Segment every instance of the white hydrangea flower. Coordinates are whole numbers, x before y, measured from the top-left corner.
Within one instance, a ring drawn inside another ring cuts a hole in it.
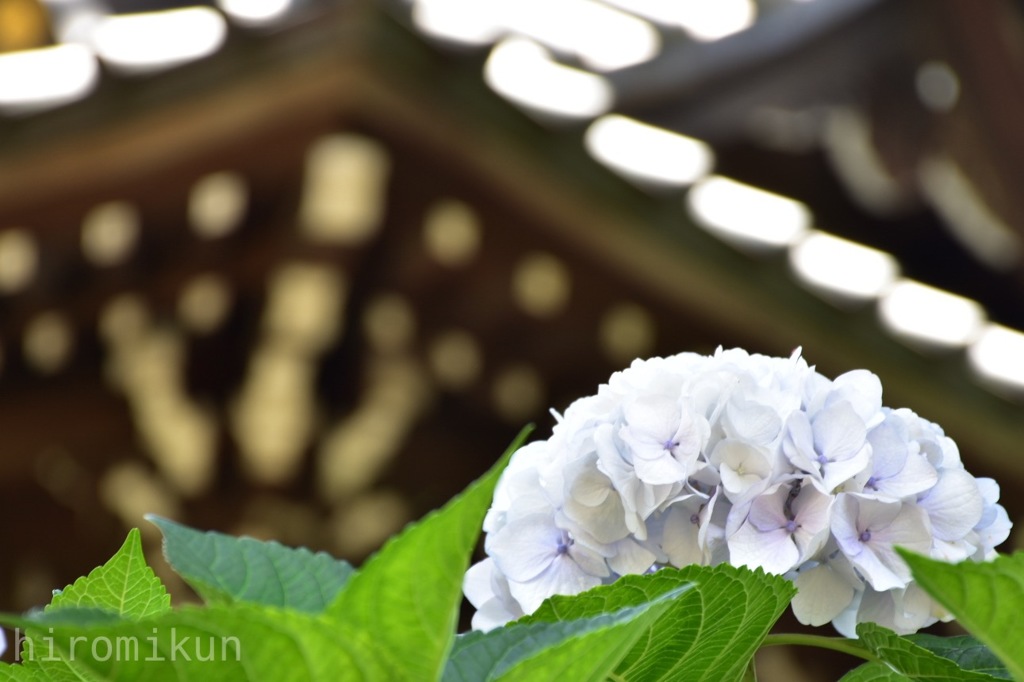
[[[733,565],[761,568],[770,573],[781,574],[788,572],[820,550],[828,539],[830,527],[830,511],[835,498],[819,488],[816,480],[809,477],[789,483],[779,483],[743,507],[733,507],[733,515],[744,517],[738,528],[727,539]]]
[[[884,421],[869,432],[868,439],[872,452],[871,465],[862,474],[863,482],[860,492],[884,499],[911,499],[933,487],[938,480],[938,472],[918,449],[916,444],[910,442],[906,423],[898,416],[889,411]]]
[[[622,442],[629,448],[637,477],[645,484],[671,485],[687,479],[696,466],[698,456],[708,437],[709,428],[703,416],[693,414],[680,400],[657,395],[652,396],[640,395],[628,401],[623,410],[623,425],[618,432]]]
[[[566,530],[558,527],[553,514],[536,513],[512,520],[488,538],[487,549],[497,568],[507,580],[510,594],[526,613],[531,613],[548,597],[554,594],[576,594],[598,585],[610,574],[604,557],[574,540]]]
[[[492,558],[488,558],[468,568],[464,578],[463,590],[469,602],[477,609],[472,618],[472,627],[477,630],[488,631],[525,615],[520,605],[510,594],[508,581],[502,573],[498,571]]]
[[[593,539],[594,543],[606,544],[618,542],[631,533],[626,523],[626,514],[622,499],[609,477],[597,468],[597,454],[595,450],[577,458],[567,465],[564,480],[564,503],[561,511],[566,520],[565,527],[577,537],[585,536]]]
[[[938,621],[939,615],[943,613],[941,607],[916,583],[911,582],[904,588],[896,588],[883,592],[867,589],[862,596],[857,611],[856,622],[873,622],[895,631],[898,634],[911,634]],[[855,630],[852,634],[842,633],[848,636],[856,636]]]
[[[822,483],[827,490],[831,491],[862,473],[870,464],[871,448],[867,440],[867,430],[864,422],[849,401],[839,401],[828,406],[812,416],[802,412],[792,413],[787,425],[788,432],[783,443],[783,450],[793,466],[811,475]]]
[[[885,500],[854,493],[840,493],[837,498],[832,519],[832,532],[842,552],[846,555],[873,589],[880,591],[905,587],[910,579],[909,569],[894,550],[898,546],[925,554],[931,549],[932,538],[927,515],[921,507],[895,500]]]
[[[831,551],[825,549],[821,560],[804,562],[797,570],[787,574],[799,591],[790,604],[798,621],[806,625],[821,626],[831,622],[836,625],[838,619],[852,608],[855,615],[865,585],[848,558],[837,549],[833,539]],[[846,632],[841,630],[844,635],[849,636]]]
[[[706,539],[711,523],[711,519],[719,493],[717,489],[711,497],[698,493],[691,493],[674,502],[661,517],[660,538],[660,546],[666,557],[666,561],[672,565],[679,566],[710,563],[711,557]]]
[[[709,357],[691,353],[635,361],[592,395],[574,401],[558,419],[550,438],[527,445],[516,452],[498,484],[484,524],[487,558],[467,571],[463,589],[476,610],[473,628],[488,629],[530,613],[552,594],[574,594],[620,577],[670,566],[729,563],[786,575],[799,590],[791,606],[799,621],[816,626],[830,623],[844,635],[855,636],[856,623],[870,620],[904,633],[949,617],[911,579],[911,574],[895,550],[898,545],[939,559],[983,561],[992,557],[1012,528],[994,480],[974,478],[965,470],[956,444],[935,424],[904,408],[883,407],[881,381],[867,370],[854,370],[831,380],[816,371],[796,352],[788,358],[771,358],[737,349],[719,350]]]
[[[994,548],[1006,540],[1009,536],[1012,525],[1005,509],[998,502],[1000,491],[998,484],[991,478],[977,478],[976,482],[983,497],[983,510],[982,517],[969,536],[978,548],[977,552],[972,558],[976,561],[983,561],[992,557],[995,552]]]

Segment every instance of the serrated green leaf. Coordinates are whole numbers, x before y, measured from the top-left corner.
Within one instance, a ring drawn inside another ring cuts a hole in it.
[[[984,673],[964,670],[951,660],[937,655],[888,629],[873,623],[860,623],[857,627],[858,639],[884,663],[912,680],[927,680],[931,682],[992,682],[997,679]]]
[[[525,621],[573,620],[640,603],[686,584],[695,584],[694,588],[679,596],[652,628],[650,634],[633,647],[616,669],[616,674],[621,680],[651,681],[670,680],[722,682],[743,680],[750,661],[765,636],[787,606],[795,593],[792,583],[780,577],[723,564],[715,567],[691,566],[680,569],[665,568],[649,575],[623,577],[611,585],[599,587],[574,597],[552,597]]]
[[[43,629],[51,626],[86,627],[117,624],[127,621],[136,620],[116,613],[111,610],[90,606],[78,606],[68,605],[57,609],[35,610],[23,615],[0,613],[0,622],[12,627],[33,628]]]
[[[188,606],[141,620],[91,626],[49,624],[44,638],[31,651],[25,650],[21,667],[0,666],[0,680],[84,680],[130,682],[247,682],[261,680],[308,682],[333,682],[341,680],[387,679],[389,673],[383,661],[367,653],[371,648],[368,633],[355,632],[321,614],[312,614],[249,603],[240,602],[202,607]]]
[[[1006,667],[990,649],[974,637],[966,635],[947,637],[943,637],[927,634],[915,634],[905,637],[911,641],[935,654],[951,660],[963,669],[988,674],[1001,679],[1012,679]]]
[[[690,587],[685,586],[634,606],[577,620],[524,622],[485,632],[471,632],[457,638],[443,676],[444,682],[503,682],[563,679],[577,681],[593,680],[599,682],[606,679],[621,659],[667,608],[671,600]]]
[[[132,529],[121,547],[110,560],[55,594],[47,610],[54,610],[66,607],[94,607],[106,610],[128,618],[144,618],[170,609],[170,597],[162,583],[145,561],[139,529]]]
[[[848,673],[841,678],[839,682],[914,682],[911,678],[901,674],[883,663],[869,662],[858,667]]]
[[[147,519],[159,528],[164,537],[164,555],[171,567],[208,603],[246,602],[294,609],[310,613],[321,612],[334,599],[355,571],[353,567],[322,552],[315,553],[307,549],[286,547],[275,541],[262,541],[246,537],[240,538],[212,531],[199,531],[167,519],[149,514]]]
[[[0,682],[93,682],[93,678],[83,676],[69,669],[61,671],[50,671],[46,672],[20,665],[16,666],[0,665]]]
[[[331,616],[362,631],[372,633],[381,653],[394,663],[394,678],[420,681],[435,680],[440,677],[453,642],[459,607],[462,599],[462,580],[492,497],[495,485],[508,458],[524,441],[532,427],[523,429],[496,465],[443,508],[410,525],[397,537],[391,540],[363,566],[327,610]]]
[[[915,581],[935,599],[950,611],[967,630],[990,648],[1005,664],[1013,679],[1024,680],[1024,608],[1024,553],[1019,552],[1009,556],[1001,555],[991,562],[977,563],[968,561],[954,564],[933,560],[910,552],[899,551],[911,570]]]

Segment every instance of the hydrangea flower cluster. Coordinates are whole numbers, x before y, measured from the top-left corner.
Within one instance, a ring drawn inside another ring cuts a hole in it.
[[[935,424],[906,409],[883,408],[881,381],[867,370],[854,370],[829,381],[796,353],[786,359],[719,349],[712,357],[689,353],[634,362],[628,369],[617,373],[594,395],[575,401],[558,420],[550,439],[528,443],[515,454],[499,482],[484,524],[486,559],[468,569],[463,589],[476,610],[473,627],[487,630],[534,611],[549,595],[575,594],[628,574],[638,574],[669,566],[729,563],[787,576],[799,590],[791,606],[800,622],[819,626],[829,622],[844,636],[854,636],[857,622],[873,621],[901,633],[911,633],[947,616],[912,579],[895,546],[949,561],[985,561],[1008,535],[1011,525],[994,480],[974,477],[964,469],[956,444]]]

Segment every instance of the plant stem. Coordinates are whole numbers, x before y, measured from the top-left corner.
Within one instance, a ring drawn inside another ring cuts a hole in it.
[[[764,646],[789,645],[808,646],[832,650],[843,653],[871,662],[880,662],[879,658],[855,639],[792,633],[784,633],[782,634],[768,634],[761,645]]]

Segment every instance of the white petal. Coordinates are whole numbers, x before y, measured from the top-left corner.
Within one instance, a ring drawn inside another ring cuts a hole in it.
[[[579,503],[588,506],[597,506],[605,501],[612,489],[611,481],[606,475],[596,468],[597,456],[595,452],[576,461],[567,466],[565,472],[565,495],[572,498]]]
[[[975,531],[981,545],[980,551],[989,550],[999,545],[1007,539],[1012,528],[1012,524],[1005,509],[1000,505],[995,505],[996,516],[991,523]]]
[[[789,520],[785,513],[784,507],[791,490],[791,486],[776,485],[752,500],[748,514],[748,522],[757,530],[764,532],[784,527]]]
[[[801,560],[811,557],[821,549],[830,537],[831,521],[831,509],[835,500],[834,496],[822,492],[815,486],[810,484],[811,478],[807,480],[792,505],[797,525],[793,538],[801,553]]]
[[[693,523],[693,512],[684,506],[673,506],[666,513],[662,542],[662,548],[671,564],[677,567],[681,567],[692,564],[703,564],[705,555],[699,536],[700,526],[698,516],[698,523]]]
[[[863,551],[863,546],[859,539],[861,530],[858,526],[859,505],[858,498],[849,493],[839,493],[832,508],[831,527],[832,535],[845,555],[852,559]]]
[[[859,531],[871,531],[876,532],[880,529],[888,527],[899,515],[905,506],[901,502],[874,499],[858,494],[849,494],[846,499],[857,501],[856,524]]]
[[[608,564],[612,571],[620,575],[641,574],[647,571],[653,564],[656,558],[655,554],[633,540],[628,538],[618,541],[616,546],[619,552],[616,556],[609,559]]]
[[[597,552],[579,543],[574,543],[569,546],[567,554],[570,559],[576,563],[581,570],[590,575],[603,578],[609,576],[610,572],[604,557]]]
[[[819,473],[820,468],[815,459],[812,427],[805,412],[793,412],[787,421],[786,434],[783,440],[783,451],[793,466],[808,473],[815,474]]]
[[[909,634],[935,623],[938,619],[937,614],[943,610],[917,583],[911,583],[903,592],[901,599],[896,599],[897,607],[895,617],[894,630],[901,634]]]
[[[975,479],[966,471],[959,469],[945,469],[940,472],[938,483],[919,501],[920,506],[926,510],[930,519],[935,536],[941,540],[953,541],[964,537],[981,520],[983,508],[983,499]]]
[[[850,605],[854,597],[855,589],[844,577],[835,571],[827,564],[822,564],[800,571],[793,582],[798,591],[791,603],[794,614],[798,621],[806,625],[820,626],[833,620]]]
[[[847,458],[828,461],[822,468],[822,481],[826,489],[833,490],[865,471],[870,464],[871,451],[869,445],[865,443],[860,450]]]
[[[853,456],[864,448],[867,433],[864,423],[848,402],[844,401],[832,405],[818,413],[812,420],[815,450],[830,460],[842,460]]]
[[[910,579],[909,569],[904,566],[900,571],[893,571],[894,562],[900,560],[890,548],[873,548],[868,545],[863,551],[851,559],[857,568],[872,587],[879,591],[905,587]]]
[[[556,594],[574,595],[601,584],[602,580],[598,577],[588,574],[566,553],[558,557],[547,569],[530,581],[526,582],[509,581],[510,592],[526,613],[532,613],[549,597]]]
[[[862,597],[857,619],[861,622],[873,622],[890,629],[901,635],[911,634],[937,620],[932,614],[932,600],[915,584],[911,583],[907,588],[878,592],[872,589],[867,589]]]
[[[867,549],[852,561],[863,573],[874,589],[882,591],[898,587],[905,587],[910,579],[910,571],[902,559],[895,551],[896,545],[920,553],[927,553],[931,547],[932,539],[926,515],[921,508],[911,504],[903,504],[899,512],[888,525],[881,527],[869,526],[871,537],[865,544]],[[875,500],[862,500],[862,520],[871,514],[863,514],[864,507],[885,504]]]
[[[567,523],[566,527],[575,535],[587,534],[599,543],[606,544],[615,542],[625,537],[630,533],[626,523],[626,512],[618,494],[614,493],[603,504],[594,507],[578,504],[570,498],[566,499],[562,512]]]
[[[952,563],[958,563],[970,557],[975,554],[978,548],[973,544],[964,540],[953,542],[935,539],[929,553],[932,558]]]
[[[552,516],[540,514],[534,514],[509,523],[496,533],[487,537],[486,549],[497,565],[498,569],[512,581],[528,581],[533,579],[549,567],[558,554],[559,544],[563,542],[563,531],[555,527]]]
[[[492,559],[488,558],[469,568],[464,578],[463,589],[467,599],[478,609],[471,620],[473,629],[487,631],[523,616],[522,610],[510,594],[507,580],[498,571]]]
[[[833,382],[833,391],[828,400],[826,406],[835,401],[842,400],[849,402],[851,406],[864,423],[871,427],[881,422],[884,416],[881,412],[882,386],[878,376],[867,370],[854,370],[838,376]]]
[[[463,580],[463,591],[467,599],[474,607],[479,608],[487,601],[495,597],[495,591],[492,585],[492,574],[495,569],[493,559],[488,558],[471,566],[467,571]]]
[[[627,404],[624,409],[626,424],[625,431],[631,438],[648,441],[653,444],[662,444],[677,430],[680,417],[680,407],[675,401],[659,396],[646,395],[635,399]]]
[[[666,451],[663,456],[653,459],[648,459],[641,457],[634,458],[634,467],[638,478],[645,483],[657,485],[662,485],[685,481],[689,471]]]
[[[911,498],[933,487],[939,479],[939,474],[923,455],[915,453],[907,458],[901,471],[892,477],[878,480],[875,487],[878,493],[897,499],[904,499]]]
[[[976,482],[984,500],[986,506],[994,505],[999,501],[1000,493],[1000,488],[998,484],[994,479],[986,477],[978,477]]]
[[[765,449],[751,443],[726,438],[717,444],[710,457],[711,462],[718,465],[723,487],[730,498],[735,502],[748,499],[762,492],[767,488],[772,472],[772,460]]]
[[[872,447],[872,475],[877,478],[887,478],[897,475],[902,469],[910,451],[909,442],[909,435],[903,421],[896,416],[890,413],[884,422],[873,429],[868,434],[868,440]]]
[[[759,531],[748,522],[743,524],[727,541],[730,552],[730,563],[737,566],[746,566],[750,568],[761,568],[770,573],[781,574],[791,570],[800,558],[800,553],[788,531],[784,528],[763,532]]]
[[[850,639],[856,639],[858,636],[856,632],[856,627],[858,623],[857,616],[861,599],[864,593],[863,589],[855,592],[853,600],[850,605],[839,614],[832,620],[832,624],[839,634]]]
[[[781,430],[782,422],[777,412],[771,407],[751,401],[743,400],[741,401],[731,401],[726,407],[726,433],[731,437],[762,444],[767,444],[773,442]]]
[[[497,598],[492,598],[483,604],[474,614],[471,621],[472,629],[486,632],[506,624],[523,616],[524,614],[518,603],[510,598],[508,603],[502,601]]]
[[[794,515],[794,519],[800,527],[811,533],[816,533],[821,530],[829,527],[831,508],[835,501],[835,497],[821,490],[815,483],[813,479],[808,478],[803,481],[800,491],[792,503],[792,508]]]

